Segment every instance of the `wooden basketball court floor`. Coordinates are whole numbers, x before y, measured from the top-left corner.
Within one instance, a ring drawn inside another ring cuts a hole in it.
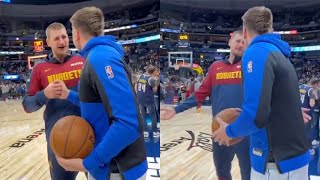
[[[202,112],[197,114],[195,108],[189,110],[178,114],[171,120],[162,120],[161,123],[160,153],[161,165],[161,180],[186,180],[184,179],[193,180],[217,180],[217,178],[213,162],[211,132],[211,120],[212,116],[209,107],[202,107]],[[232,163],[232,167],[231,174],[234,180],[241,180],[240,172],[237,158],[235,157]]]
[[[0,180],[49,180],[50,179],[49,167],[47,159],[47,152],[46,148],[47,144],[45,138],[44,129],[43,112],[44,108],[36,112],[29,114],[25,113],[19,100],[15,100],[13,101],[5,102],[1,101],[0,104]],[[148,149],[148,156],[151,154],[154,157],[148,157],[149,166],[147,179],[159,180],[160,176],[159,139],[154,141],[153,142],[152,137],[146,142]],[[77,180],[85,180],[86,178],[82,172],[77,175]]]
[[[44,108],[34,113],[29,114],[25,113],[22,107],[21,101],[16,100],[12,101],[6,102],[1,101],[0,104],[0,173],[0,179],[5,180],[30,180],[46,180],[50,179],[49,167],[47,159],[46,141],[44,131],[44,122],[42,117]],[[76,180],[82,180],[86,179],[83,173],[79,173]]]
[[[161,121],[161,131],[160,146],[158,141],[154,141],[151,137],[146,143],[148,155],[157,158],[148,157],[149,164],[148,179],[156,180],[160,180],[160,160],[161,162],[161,180],[190,180],[217,180],[213,163],[211,148],[212,145],[210,129],[211,123],[211,113],[209,107],[203,107],[203,112],[197,114],[195,109],[191,109],[175,116],[172,120],[166,121]],[[42,116],[43,109],[31,114],[25,113],[23,109],[20,101],[12,101],[6,102],[0,101],[0,180],[46,180],[50,179],[49,168],[47,160],[45,133],[43,132],[44,124]],[[240,180],[240,173],[236,156],[232,163],[232,169],[231,173],[234,180]],[[86,179],[83,173],[79,173],[76,180],[82,180]],[[161,158],[159,160],[159,145]]]

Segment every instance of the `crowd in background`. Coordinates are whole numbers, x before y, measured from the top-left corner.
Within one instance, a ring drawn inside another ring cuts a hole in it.
[[[159,61],[159,55],[158,57],[159,51],[159,45],[156,43],[150,43],[146,44],[140,44],[132,46],[125,47],[125,60],[129,67],[131,72],[134,74],[141,74],[145,72],[147,66],[149,65],[153,65],[157,67],[159,67],[160,66]]]
[[[201,83],[202,79],[198,77],[196,73],[187,74],[187,76],[183,78],[179,75],[179,71],[169,67],[168,61],[167,57],[159,56],[159,44],[156,41],[152,42],[125,46],[125,54],[124,59],[132,73],[132,78],[133,82],[137,80],[140,75],[144,73],[148,65],[153,65],[161,69],[161,101],[167,103],[177,103],[187,97],[194,92],[194,87],[196,83]],[[26,87],[25,83],[31,72],[27,67],[27,63],[22,61],[14,62],[16,61],[5,61],[0,63],[0,75],[16,74],[21,76],[20,81],[6,81],[0,80],[1,86],[2,96],[8,94],[6,99],[17,99],[24,95],[26,91]],[[301,84],[305,84],[312,78],[320,78],[320,62],[317,57],[309,58],[305,58],[298,54],[294,54],[290,59],[295,67],[297,72],[297,75]],[[213,61],[209,59],[204,59],[194,58],[194,63],[199,64],[204,71],[204,75],[205,75]],[[8,91],[8,86],[11,91]]]
[[[161,64],[166,66],[161,68],[165,71],[160,72],[163,77],[162,90],[162,99],[164,103],[171,104],[179,103],[184,98],[184,94],[186,90],[186,97],[187,97],[194,92],[194,88],[196,83],[201,83],[202,81],[195,73],[191,73],[185,78],[181,78],[178,72],[168,66],[168,59],[164,58],[160,58],[162,62]],[[316,59],[311,60],[308,58],[299,58],[295,57],[290,59],[296,70],[297,74],[300,84],[307,84],[311,78],[320,78],[320,60],[314,60]],[[194,61],[195,63],[200,64],[204,71],[204,74],[207,74],[208,69],[213,61],[205,60],[201,60],[199,59]]]
[[[21,99],[26,93],[26,83],[22,81],[14,81],[16,82],[5,80],[7,81],[2,81],[0,84],[0,98],[2,101],[6,101],[10,99]]]
[[[4,62],[0,62],[0,75],[4,75],[8,74],[12,75],[15,74],[19,75],[18,74],[24,73],[28,71],[27,64],[27,62],[25,61],[2,61]]]

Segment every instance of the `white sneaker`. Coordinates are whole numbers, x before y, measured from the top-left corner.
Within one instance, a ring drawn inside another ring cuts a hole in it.
[[[153,137],[155,138],[159,138],[160,137],[160,133],[158,132],[153,132]]]
[[[146,132],[145,130],[144,134],[144,138],[148,138],[149,136],[149,132]]]

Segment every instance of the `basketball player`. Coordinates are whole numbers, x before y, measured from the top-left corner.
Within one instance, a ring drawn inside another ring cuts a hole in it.
[[[306,127],[308,134],[308,136],[310,143],[314,140],[316,140],[316,135],[317,137],[316,131],[317,133],[316,129],[317,121],[319,121],[319,117],[313,115],[315,114],[318,109],[316,109],[316,102],[317,98],[316,91],[318,84],[320,81],[320,80],[315,78],[311,78],[308,83],[309,84],[304,84],[299,87],[300,95],[300,99],[302,107],[305,108],[311,109],[311,111],[309,111],[309,115],[312,117],[311,122],[304,122],[306,123]]]
[[[305,127],[307,135],[309,142],[309,148],[311,156],[311,160],[309,164],[309,175],[319,175],[317,174],[319,154],[315,152],[317,152],[319,147],[318,146],[318,127],[319,117],[314,115],[319,112],[318,111],[316,103],[317,97],[316,90],[320,81],[320,80],[315,78],[311,78],[307,84],[304,84],[299,87],[300,95],[300,99],[302,107],[310,109],[309,116],[310,114],[312,118],[310,122],[306,122]]]
[[[159,124],[158,123],[160,123],[160,115],[159,113],[160,109],[159,111],[160,103],[160,97],[161,91],[160,93],[161,89],[160,86],[161,82],[160,73],[160,69],[158,66],[156,69],[155,77],[158,81],[159,83],[157,85],[157,91],[154,95],[155,107],[156,109],[157,121],[157,128],[160,128],[160,126],[158,126]]]
[[[200,89],[201,84],[201,80],[198,78],[196,78],[195,81],[194,87],[194,91],[198,91],[199,87]],[[199,102],[196,109],[198,114],[199,113],[202,111],[201,108],[202,104],[200,103]]]
[[[289,59],[290,53],[290,47],[287,42],[282,41],[279,34],[273,34],[273,16],[270,9],[263,6],[250,8],[242,17],[243,23],[243,34],[249,45],[242,59],[243,68],[244,90],[244,101],[240,115],[233,123],[229,125],[223,122],[219,118],[220,128],[213,133],[214,140],[220,143],[229,143],[230,138],[244,137],[250,135],[250,157],[252,166],[251,173],[251,179],[256,180],[274,179],[279,180],[297,180],[308,179],[308,164],[310,160],[310,154],[308,150],[308,140],[305,133],[303,118],[300,107],[300,101],[298,85],[298,79],[294,68]]]
[[[93,178],[98,180],[103,179],[125,179],[130,180],[145,179],[148,166],[146,158],[146,151],[142,134],[143,130],[142,120],[140,116],[133,86],[129,77],[129,73],[122,60],[124,54],[124,50],[115,40],[114,36],[104,36],[104,16],[101,10],[95,7],[88,7],[78,10],[71,18],[73,41],[77,49],[81,50],[80,53],[86,60],[80,79],[80,83],[79,94],[72,90],[68,90],[62,81],[56,82],[62,89],[60,98],[65,99],[65,98],[81,107],[81,116],[89,122],[95,131],[96,144],[90,155],[84,159],[65,159],[58,157],[59,164],[69,171],[88,171],[90,175],[89,179]]]
[[[81,56],[72,56],[68,55],[69,45],[69,41],[66,29],[62,23],[52,23],[47,27],[46,32],[47,37],[46,41],[49,47],[51,47],[52,53],[52,57],[48,57],[45,61],[41,62],[34,66],[32,72],[27,94],[24,98],[22,104],[25,112],[30,113],[37,111],[45,104],[46,108],[44,112],[45,130],[47,145],[47,149],[51,178],[54,180],[71,180],[76,178],[77,172],[69,172],[64,170],[57,162],[54,154],[50,146],[50,133],[53,126],[59,119],[65,116],[72,115],[80,116],[80,108],[65,100],[57,99],[61,94],[61,87],[53,83],[52,82],[58,79],[63,80],[69,89],[70,88],[76,90],[84,60]]]
[[[147,67],[147,74],[142,74],[137,82],[136,86],[136,90],[138,99],[139,106],[144,122],[144,136],[145,138],[149,137],[149,132],[147,123],[146,118],[146,109],[147,109],[151,117],[152,123],[152,128],[153,136],[154,138],[158,138],[160,134],[158,133],[157,128],[157,115],[154,97],[154,94],[157,93],[159,83],[155,83],[157,82],[156,76],[157,74],[156,67],[155,67],[151,65]],[[160,79],[157,80],[160,81]]]
[[[189,98],[174,108],[170,107],[163,108],[161,109],[164,113],[160,115],[160,118],[164,120],[172,118],[176,113],[179,113],[196,106],[206,100],[206,97],[211,95],[212,111],[212,115],[214,116],[221,111],[228,108],[240,108],[243,101],[242,93],[243,94],[241,74],[241,60],[245,47],[242,31],[235,31],[230,39],[228,44],[230,47],[230,54],[229,58],[223,61],[217,61],[212,64],[207,75],[198,90]],[[239,162],[242,180],[250,180],[250,167],[251,169],[249,153],[249,138],[244,138],[241,142],[233,146],[228,147],[226,146],[221,146],[217,143],[213,141],[213,157],[217,175],[219,180],[231,180],[231,163],[236,153],[239,160]]]

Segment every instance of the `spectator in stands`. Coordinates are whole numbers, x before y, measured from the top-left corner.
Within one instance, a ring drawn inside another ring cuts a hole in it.
[[[9,96],[9,92],[10,88],[8,84],[4,84],[3,86],[2,84],[2,88],[3,94],[2,92],[3,98],[3,100],[6,102]]]

